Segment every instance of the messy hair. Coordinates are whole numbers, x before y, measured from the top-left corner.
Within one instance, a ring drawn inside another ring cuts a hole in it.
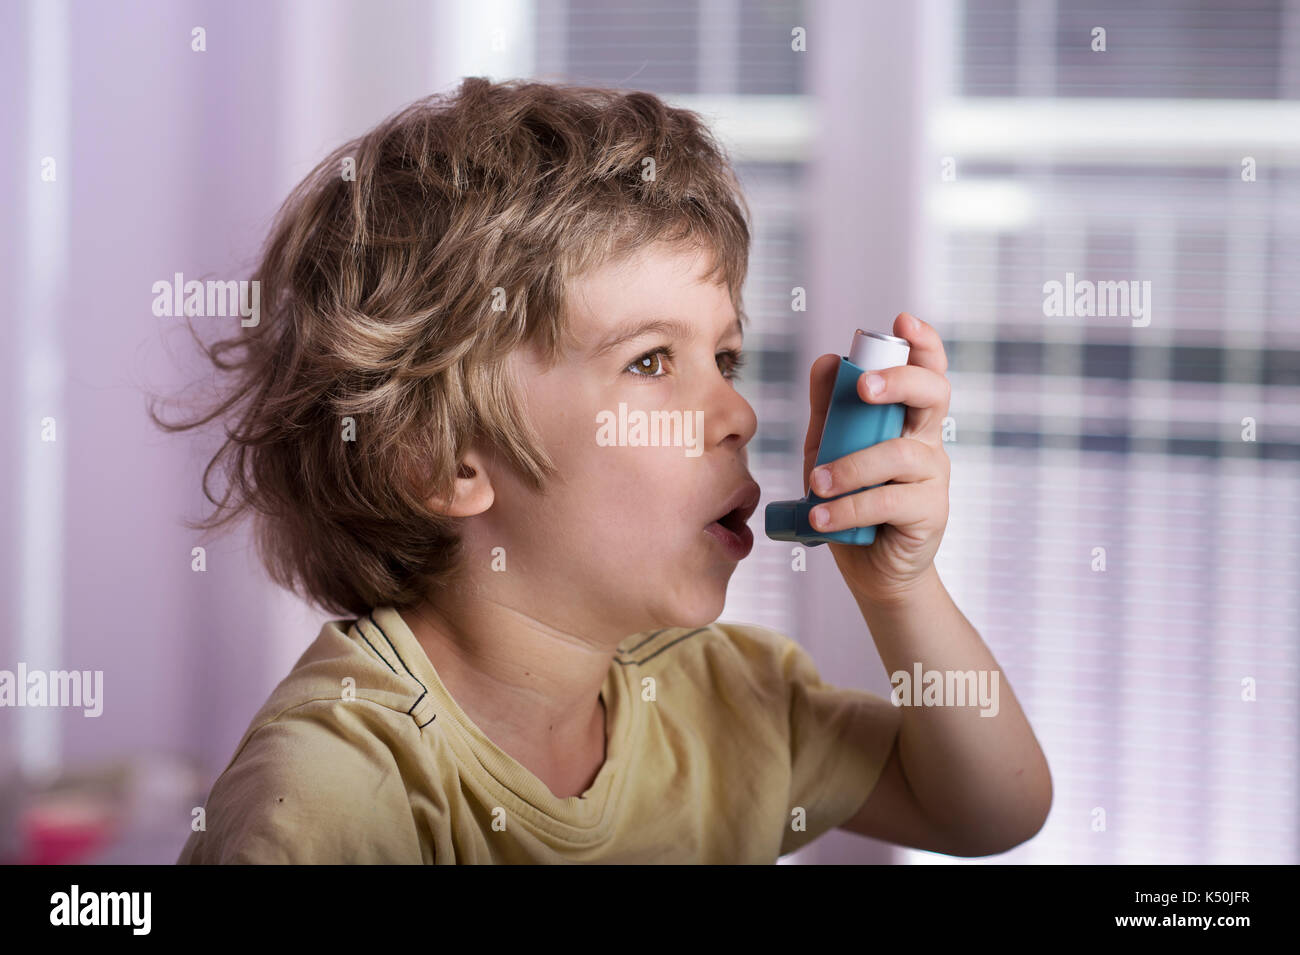
[[[461,558],[459,519],[440,514],[429,501],[450,499],[463,453],[476,442],[508,463],[530,487],[540,490],[555,470],[529,423],[505,361],[514,348],[533,344],[549,366],[566,343],[566,294],[584,273],[655,242],[681,243],[710,253],[709,280],[726,285],[739,318],[746,320],[740,293],[747,269],[751,216],[729,159],[699,115],[644,92],[469,77],[453,92],[419,99],[331,153],[294,189],[278,212],[252,278],[260,285],[261,319],[228,339],[200,346],[216,369],[234,378],[207,412],[173,424],[148,411],[157,425],[172,433],[223,419],[226,438],[203,472],[202,490],[216,512],[189,527],[210,531],[248,512],[256,515],[256,546],[273,580],[330,612],[360,616],[376,606],[408,607],[456,578]],[[214,471],[227,479],[220,499],[209,487]]]

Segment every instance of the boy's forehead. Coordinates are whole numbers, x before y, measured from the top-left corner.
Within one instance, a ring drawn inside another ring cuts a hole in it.
[[[732,306],[726,282],[705,282],[701,280],[709,262],[698,251],[653,247],[589,272],[575,282],[569,298],[568,321],[571,342],[592,356],[606,353],[622,342],[650,334],[664,334],[681,339],[709,333],[725,320],[725,334],[743,335],[743,328]]]
[[[681,314],[675,309],[659,307],[645,308],[629,302],[620,307],[593,312],[585,311],[572,323],[571,336],[577,350],[586,357],[599,358],[613,352],[622,344],[657,335],[680,341],[690,340],[700,336],[711,337],[717,324],[708,322],[698,313],[691,311]],[[722,335],[743,339],[743,325],[729,306],[726,311],[730,319]]]
[[[695,335],[734,334],[744,338],[745,331],[731,301],[731,293],[725,283],[700,283],[694,274],[678,273],[665,275],[655,283],[601,282],[575,288],[568,302],[568,324],[573,342],[585,350],[605,352],[614,344],[643,335],[662,334],[677,338],[691,338]]]
[[[711,264],[710,256],[699,248],[658,242],[639,248],[589,270],[578,277],[572,285],[576,298],[585,302],[588,310],[603,315],[616,305],[637,305],[643,301],[650,300],[668,304],[694,302],[717,293],[712,283],[706,283],[703,279]]]

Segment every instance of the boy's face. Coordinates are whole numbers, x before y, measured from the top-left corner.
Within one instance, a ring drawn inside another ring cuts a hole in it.
[[[572,291],[568,345],[552,368],[544,370],[535,352],[523,349],[510,356],[529,415],[559,473],[539,495],[499,468],[493,472],[494,504],[472,521],[473,553],[489,554],[492,547],[505,546],[506,573],[484,575],[494,596],[554,627],[576,632],[629,634],[658,627],[705,625],[722,614],[727,583],[752,539],[747,528],[736,538],[709,526],[739,500],[746,509],[725,522],[741,528],[758,503],[757,487],[748,471],[746,446],[756,431],[756,413],[734,388],[730,352],[742,349],[742,332],[725,286],[702,282],[708,254],[660,244],[588,274]],[[642,332],[613,343],[652,319],[680,323],[682,330]],[[678,412],[672,418],[649,412]]]

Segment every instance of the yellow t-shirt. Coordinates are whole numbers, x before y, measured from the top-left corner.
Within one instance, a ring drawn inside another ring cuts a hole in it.
[[[870,794],[889,755],[902,716],[889,700],[874,693],[824,684],[805,649],[769,628],[731,623],[639,633],[620,644],[601,691],[607,719],[606,762],[583,795],[557,799],[536,776],[489,740],[445,690],[433,666],[397,610],[386,606],[356,621],[330,621],[259,711],[206,801],[205,830],[192,833],[178,863],[770,863],[849,819]]]

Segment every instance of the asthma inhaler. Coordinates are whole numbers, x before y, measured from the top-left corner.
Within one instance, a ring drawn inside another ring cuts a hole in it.
[[[901,436],[906,407],[903,403],[876,405],[865,402],[857,393],[857,382],[865,372],[907,364],[911,345],[904,339],[885,334],[857,329],[848,357],[842,356],[833,387],[815,465],[825,464],[872,445]],[[823,498],[810,491],[803,499],[771,502],[765,509],[765,532],[772,540],[795,541],[810,546],[831,542],[859,545],[870,545],[876,537],[876,525],[829,532],[816,531],[809,522],[809,512],[817,504],[859,492],[866,488],[859,488],[831,498]]]

